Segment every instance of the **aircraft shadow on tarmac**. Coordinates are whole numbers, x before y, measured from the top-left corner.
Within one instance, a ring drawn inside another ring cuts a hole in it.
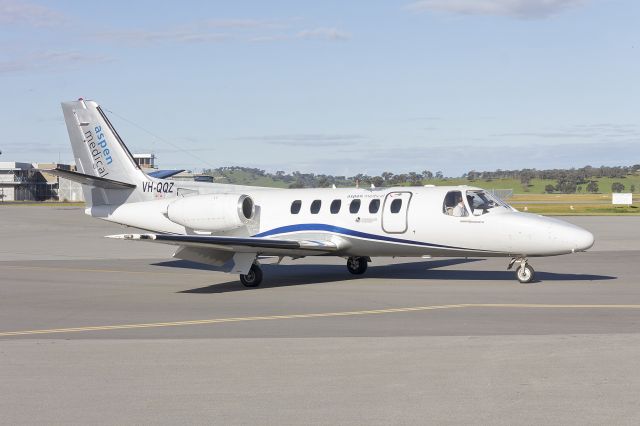
[[[360,276],[350,274],[343,265],[279,265],[263,264],[265,279],[260,287],[254,288],[248,288],[241,285],[238,279],[203,287],[179,291],[183,293],[210,294],[302,285],[357,280],[364,278],[372,278],[394,280],[421,279],[436,280],[487,281],[515,281],[514,271],[458,270],[442,270],[438,268],[481,261],[485,259],[445,259],[439,260],[411,262],[377,266],[370,266],[365,274]],[[576,274],[545,272],[535,272],[539,281],[587,281],[614,280],[618,277],[601,275],[585,274]],[[183,268],[216,271],[214,267],[187,261],[176,260],[152,264],[156,266],[178,268]]]

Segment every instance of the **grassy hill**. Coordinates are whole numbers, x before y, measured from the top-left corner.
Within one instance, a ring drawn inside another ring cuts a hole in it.
[[[446,178],[444,179],[435,179],[421,180],[422,184],[445,185],[467,185],[480,187],[486,189],[512,189],[515,194],[544,194],[546,185],[556,185],[556,181],[552,179],[532,179],[527,187],[522,185],[519,179],[510,179],[506,178],[469,180],[465,178]],[[288,175],[282,178],[269,174],[262,174],[240,169],[217,170],[213,174],[216,182],[268,187],[287,188],[295,181]],[[611,194],[611,185],[615,182],[619,182],[625,185],[625,192],[629,191],[631,184],[635,185],[636,192],[640,192],[640,175],[636,174],[621,178],[593,178],[598,184],[600,194]],[[354,181],[343,178],[336,182],[336,186],[341,187],[355,186]],[[586,193],[586,185],[582,185],[582,193]],[[403,183],[404,186],[409,186],[409,183]],[[368,182],[362,184],[368,186]]]
[[[465,179],[449,179],[445,182],[457,182],[452,184],[463,184],[477,186],[486,189],[513,189],[515,194],[543,194],[547,185],[555,185],[557,182],[551,179],[532,179],[528,187],[523,186],[518,179],[498,179],[489,181],[483,180],[469,181]],[[611,185],[615,182],[619,182],[625,185],[625,192],[629,192],[630,185],[635,184],[636,192],[640,192],[640,175],[629,175],[624,178],[610,178],[606,177],[600,178],[592,178],[597,182],[599,189],[598,193],[607,194],[611,193]],[[586,192],[586,185],[578,185],[582,187],[582,193]]]

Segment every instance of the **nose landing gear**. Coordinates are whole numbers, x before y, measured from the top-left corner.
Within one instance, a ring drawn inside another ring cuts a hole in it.
[[[516,269],[516,276],[519,282],[524,284],[533,282],[535,277],[535,271],[528,263],[528,259],[524,257],[518,258],[512,258],[508,266],[507,270],[511,269],[515,263],[520,263]]]

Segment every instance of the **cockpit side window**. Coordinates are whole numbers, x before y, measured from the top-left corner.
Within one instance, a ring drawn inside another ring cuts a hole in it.
[[[461,191],[451,191],[446,194],[443,203],[443,211],[444,215],[461,217],[469,215],[465,204],[463,200]]]
[[[504,209],[511,210],[511,208],[504,202],[482,190],[468,190],[466,193],[466,197],[472,214],[476,216],[488,213],[494,209]]]

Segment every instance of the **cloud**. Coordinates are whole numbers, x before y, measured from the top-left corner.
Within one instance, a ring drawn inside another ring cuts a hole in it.
[[[114,30],[102,32],[94,35],[100,39],[106,41],[146,44],[169,42],[176,43],[195,43],[236,41],[241,42],[276,42],[299,39],[304,40],[346,41],[351,37],[348,33],[337,28],[321,27],[310,29],[299,29],[299,18],[278,20],[234,19],[218,20],[212,19],[199,21],[162,30],[133,29]]]
[[[412,117],[407,119],[407,121],[439,121],[443,120],[443,118],[438,116],[421,116],[417,117]]]
[[[82,65],[106,62],[111,60],[108,56],[88,55],[83,53],[72,51],[43,51],[20,57],[15,59],[0,61],[0,74],[32,70],[35,69],[48,69],[73,68]]]
[[[324,28],[320,27],[320,28],[309,29],[301,31],[297,33],[296,38],[303,39],[325,40],[334,41],[345,41],[350,38],[350,34],[335,28]]]
[[[559,14],[567,9],[584,4],[587,0],[418,0],[407,5],[407,9],[416,12],[434,11],[465,15],[486,15],[503,16],[520,19],[542,19]]]
[[[0,0],[0,25],[26,25],[36,27],[50,27],[60,25],[66,21],[65,16],[53,10],[43,6],[27,2],[12,0]]]
[[[609,142],[609,143],[596,142],[592,143],[538,144],[534,147],[509,145],[493,146],[465,144],[444,146],[385,147],[369,148],[366,156],[358,155],[363,152],[355,147],[345,149],[328,156],[306,156],[302,158],[290,158],[288,162],[296,164],[300,171],[307,172],[354,175],[365,171],[370,174],[379,174],[386,170],[395,173],[428,170],[434,171],[442,170],[446,176],[456,177],[471,170],[521,169],[526,168],[548,169],[608,165],[629,165],[634,163],[632,159],[640,157],[640,140],[630,141]],[[287,167],[284,163],[272,167]],[[261,168],[267,167],[264,163]]]
[[[596,133],[590,132],[516,132],[512,133],[501,133],[490,135],[493,137],[515,137],[538,138],[591,138],[598,135]]]
[[[235,140],[254,141],[259,141],[274,145],[280,145],[296,147],[315,147],[338,146],[349,146],[358,144],[368,139],[362,135],[352,134],[285,134],[283,135],[272,135],[245,137],[235,138]]]
[[[583,139],[591,139],[640,137],[640,130],[637,126],[629,124],[607,123],[599,123],[595,124],[585,124],[577,125],[564,129],[549,131],[498,133],[489,136],[502,138],[506,137],[513,138],[539,138],[562,139],[568,138]]]
[[[290,18],[292,19],[274,20],[242,19],[211,19],[200,22],[200,25],[212,28],[250,29],[285,29],[290,27],[292,23],[298,20],[298,18]]]
[[[192,43],[215,42],[220,42],[229,40],[235,37],[229,34],[192,31],[156,31],[134,30],[126,30],[124,31],[114,31],[101,33],[97,36],[104,40],[112,41],[129,42],[143,44],[148,44],[160,42]]]

